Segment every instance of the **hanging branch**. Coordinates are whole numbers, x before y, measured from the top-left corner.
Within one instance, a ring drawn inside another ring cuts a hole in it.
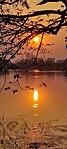
[[[25,10],[25,15],[23,12],[23,8],[24,6],[28,9],[31,7],[28,3],[27,0],[0,0],[0,55],[2,60],[0,62],[0,72],[6,72],[4,71],[8,69],[8,64],[15,58],[19,51],[21,51],[21,53],[24,53],[26,47],[30,53],[29,47],[28,49],[28,44],[32,38],[40,34],[42,35],[41,40],[39,44],[39,46],[37,50],[35,60],[31,62],[28,62],[28,65],[29,64],[24,73],[28,70],[31,65],[37,60],[38,54],[40,51],[44,34],[48,35],[49,34],[57,35],[57,34],[62,27],[66,27],[67,25],[67,0],[44,0],[42,1],[38,4],[36,4],[37,10],[33,11],[35,12],[28,10],[27,12],[27,14]],[[55,2],[62,2],[61,8],[59,10],[57,9],[49,9],[48,7],[47,11],[45,8],[43,8],[40,6],[44,5],[42,6],[46,5],[48,3],[52,3]],[[65,37],[65,42],[67,45],[67,41],[66,39],[67,37]],[[47,16],[47,20],[45,18],[45,16]],[[5,81],[4,83],[3,87],[5,85]],[[47,21],[47,25],[46,22],[46,20]],[[23,47],[26,46],[25,48]],[[25,8],[24,9],[26,10]],[[19,82],[18,83],[19,85]]]

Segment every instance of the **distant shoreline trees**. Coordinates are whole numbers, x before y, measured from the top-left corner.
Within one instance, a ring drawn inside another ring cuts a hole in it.
[[[65,60],[61,60],[53,61],[50,59],[52,58],[46,59],[46,62],[45,60],[41,58],[37,58],[37,62],[36,60],[34,64],[34,62],[35,58],[31,58],[30,60],[24,59],[26,60],[21,59],[21,61],[16,62],[11,65],[11,63],[8,63],[7,68],[10,69],[19,69],[26,70],[28,68],[30,70],[39,69],[41,71],[63,71],[67,73],[67,57]],[[4,60],[3,64],[4,63],[5,64],[8,60]],[[0,62],[1,64],[1,59]]]

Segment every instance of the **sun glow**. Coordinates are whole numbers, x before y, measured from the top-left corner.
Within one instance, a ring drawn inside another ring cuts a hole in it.
[[[34,90],[34,101],[38,101],[38,91],[36,90]]]
[[[39,42],[39,38],[40,37],[36,36],[33,38],[34,42]]]

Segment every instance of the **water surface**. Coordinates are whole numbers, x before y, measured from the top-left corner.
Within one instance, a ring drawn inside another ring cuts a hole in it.
[[[22,86],[24,88],[29,85],[29,86],[34,87],[35,90],[38,90],[38,100],[36,101],[34,101],[34,97],[33,96],[34,90],[25,90],[27,89],[18,92],[15,94],[13,94],[13,90],[19,87],[15,84],[16,85],[11,85],[11,90],[7,91],[3,90],[0,94],[0,115],[6,114],[4,115],[6,116],[13,117],[17,115],[22,114],[26,121],[30,124],[35,124],[39,122],[43,122],[51,120],[58,120],[56,119],[62,120],[66,118],[67,116],[67,76],[66,76],[61,72],[48,72],[50,73],[45,72],[33,71],[35,72],[30,72],[26,74],[20,79],[20,83]],[[7,75],[7,80],[6,84],[4,88],[8,86],[9,86],[9,81],[13,81],[13,72],[10,71]],[[4,80],[4,75],[0,75],[0,86],[3,84]],[[42,86],[42,82],[45,82],[47,85],[47,87],[43,86],[40,87],[41,84]]]

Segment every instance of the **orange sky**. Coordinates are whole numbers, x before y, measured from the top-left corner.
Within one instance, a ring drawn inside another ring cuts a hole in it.
[[[65,45],[65,38],[64,37],[66,36],[66,32],[64,28],[61,30],[60,30],[56,36],[54,35],[50,35],[46,37],[46,35],[45,35],[43,40],[44,46],[45,48],[49,48],[49,47],[45,47],[46,44],[54,43],[55,45],[50,47],[51,53],[52,51],[52,55],[46,55],[49,57],[55,57],[57,59],[63,59],[67,57],[67,51]],[[51,10],[54,9],[60,9],[61,8],[61,4],[63,3],[59,2],[53,3],[48,3],[44,5],[38,6],[39,5],[35,5],[41,1],[42,0],[27,0],[28,3],[30,7],[31,8],[27,10],[27,8],[25,7],[23,7],[22,15],[25,14],[32,13],[36,10],[51,9]],[[10,13],[16,14],[16,10],[15,9],[14,11],[15,7],[10,6]],[[34,17],[33,19],[35,20],[38,19]],[[56,14],[55,16],[51,16],[53,17],[57,17]],[[47,16],[45,16],[45,19],[47,19]],[[4,9],[6,9],[5,7]],[[63,7],[62,9],[64,9]],[[20,7],[21,9],[21,6]],[[43,19],[43,16],[42,17]],[[49,20],[49,17],[48,18]]]
[[[45,35],[44,38],[43,43],[45,44],[50,43],[54,43],[55,45],[50,47],[51,52],[52,50],[52,55],[48,55],[48,57],[55,57],[57,59],[63,59],[67,57],[67,51],[65,45],[65,38],[64,38],[66,35],[66,31],[64,27],[62,30],[60,30],[56,36],[54,35],[50,35],[46,37]],[[30,6],[30,10],[28,11],[40,10],[46,8],[44,9],[49,9],[47,8],[52,9],[57,9],[61,8],[61,4],[63,4],[61,2],[53,3],[48,3],[45,5],[37,6],[35,5],[41,1],[42,0],[33,0],[35,1],[31,0],[28,0],[28,2]]]

